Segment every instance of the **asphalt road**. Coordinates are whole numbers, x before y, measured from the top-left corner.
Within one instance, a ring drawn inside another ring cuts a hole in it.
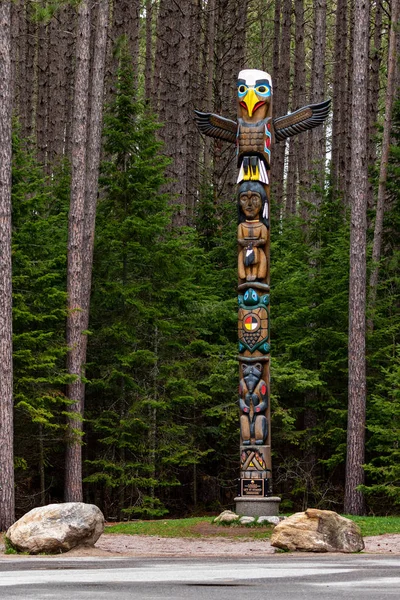
[[[0,559],[0,600],[22,599],[31,600],[228,600],[336,600],[342,599],[365,600],[400,599],[400,557],[356,555],[303,556],[289,554],[255,559],[152,559],[54,558]]]

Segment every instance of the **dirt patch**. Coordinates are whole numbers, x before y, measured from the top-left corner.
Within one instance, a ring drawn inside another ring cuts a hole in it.
[[[383,534],[385,535],[365,537],[364,538],[365,547],[364,552],[370,553],[389,554],[400,554],[400,534]]]
[[[242,527],[235,528],[234,537],[227,537],[230,532],[224,527],[217,528],[224,530],[224,537],[215,537],[216,527],[211,525],[213,534],[207,528],[208,524],[199,524],[206,527],[201,531],[195,525],[196,533],[201,533],[206,538],[165,538],[152,536],[116,534],[103,534],[93,548],[87,547],[76,548],[61,556],[67,557],[144,557],[148,558],[161,557],[236,557],[240,558],[261,557],[275,553],[276,549],[271,546],[269,539],[261,539],[237,538],[242,532],[249,533],[249,529]],[[364,553],[400,555],[400,534],[386,534],[384,535],[364,538],[365,546]],[[4,555],[5,548],[0,535],[0,557],[14,559],[19,556],[26,559],[27,555]]]
[[[137,535],[133,536],[121,534],[102,534],[95,547],[117,555],[148,557],[217,557],[239,557],[244,558],[272,554],[276,551],[270,544],[269,539],[257,540],[215,537],[199,538],[167,538]]]
[[[203,521],[205,522],[200,522],[190,528],[191,533],[203,537],[225,537],[234,539],[235,538],[243,538],[243,537],[251,539],[255,536],[264,531],[269,533],[272,532],[273,526],[263,528],[259,527],[252,528],[243,526],[232,526],[216,525]]]

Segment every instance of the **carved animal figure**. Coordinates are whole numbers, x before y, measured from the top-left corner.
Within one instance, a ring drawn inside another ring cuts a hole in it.
[[[253,365],[243,365],[243,377],[240,382],[239,389],[239,405],[242,412],[240,419],[240,425],[242,441],[243,445],[249,445],[253,443],[261,446],[265,441],[268,434],[268,427],[267,420],[264,414],[268,406],[268,402],[267,385],[262,378],[262,366],[260,362]]]
[[[244,180],[255,180],[269,185],[268,172],[270,165],[271,147],[273,139],[278,142],[294,135],[321,125],[329,114],[330,100],[324,102],[303,107],[290,114],[276,118],[272,118],[272,94],[273,90],[271,76],[266,72],[254,69],[240,71],[237,82],[237,95],[238,113],[237,122],[212,113],[205,113],[195,110],[196,120],[199,131],[208,136],[237,144],[238,163],[239,171],[238,183]]]

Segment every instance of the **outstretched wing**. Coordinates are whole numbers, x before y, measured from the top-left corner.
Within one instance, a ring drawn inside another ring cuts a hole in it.
[[[233,143],[236,141],[237,131],[238,126],[236,122],[211,113],[205,113],[195,110],[195,121],[200,132],[208,136],[212,137]]]
[[[280,141],[287,138],[320,125],[325,121],[329,113],[331,100],[328,100],[321,103],[309,105],[285,116],[274,119],[273,122],[275,133],[275,140]]]

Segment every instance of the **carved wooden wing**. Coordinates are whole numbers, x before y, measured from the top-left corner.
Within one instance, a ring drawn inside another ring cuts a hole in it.
[[[309,105],[285,116],[274,119],[273,122],[275,133],[275,140],[280,141],[305,131],[321,125],[328,116],[330,107],[331,100],[328,100],[321,103]]]
[[[212,113],[205,113],[195,110],[195,121],[200,132],[208,136],[212,137],[233,143],[236,141],[237,131],[238,126],[236,122]]]

